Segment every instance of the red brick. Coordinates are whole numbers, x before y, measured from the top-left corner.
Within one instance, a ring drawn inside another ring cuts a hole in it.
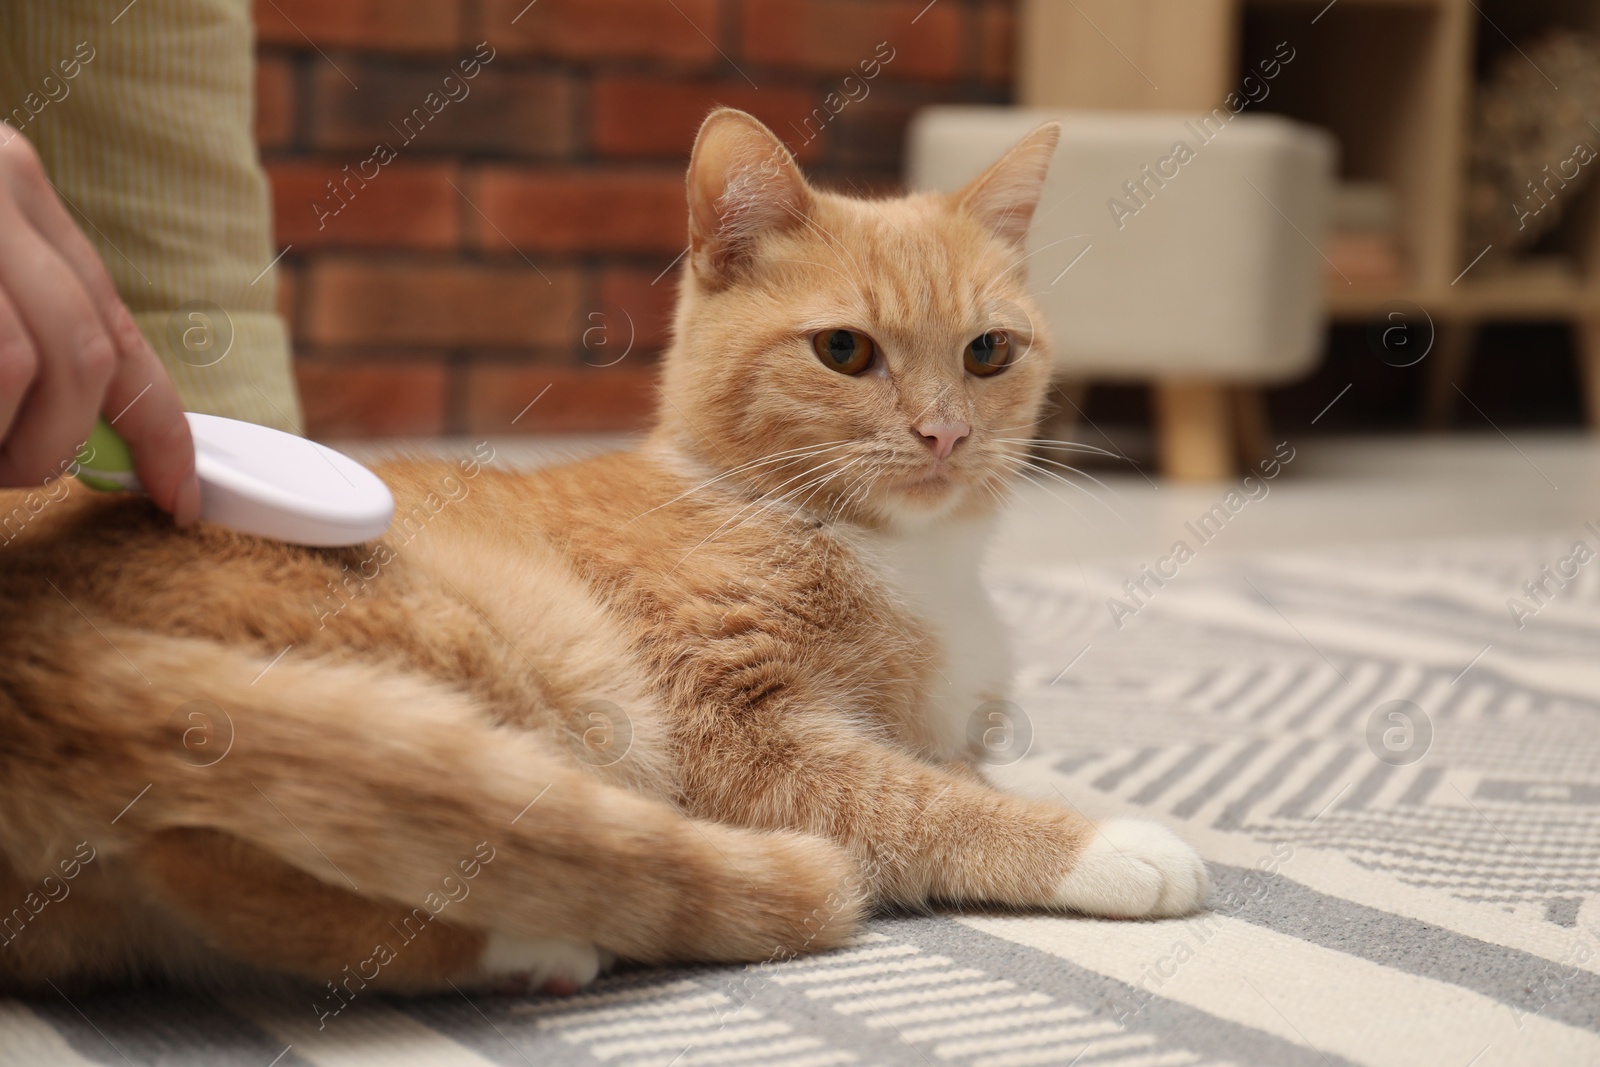
[[[1009,4],[989,3],[978,13],[979,48],[977,74],[981,81],[988,85],[1010,86],[1014,78],[1014,51],[1016,39],[1016,27],[1013,9]]]
[[[874,61],[881,43],[885,43],[879,77],[953,79],[961,74],[964,47],[962,9],[950,2],[926,5],[925,0],[883,0],[866,4],[855,0],[742,0],[742,55],[752,63],[838,75],[861,72],[860,63]]]
[[[466,372],[466,433],[610,432],[642,430],[655,419],[656,369],[642,363],[605,368],[485,363],[470,364]]]
[[[303,335],[313,344],[336,346],[407,345],[430,347],[493,346],[513,347],[570,346],[575,341],[578,306],[578,277],[572,272],[546,267],[542,274],[532,267],[498,268],[456,264],[438,265],[336,259],[317,262],[300,283],[306,291]]]
[[[420,52],[452,51],[461,48],[459,0],[256,0],[253,9],[258,41],[303,49],[341,47],[377,50]]]
[[[583,331],[579,338],[582,359],[590,365],[607,365],[627,351],[629,360],[659,352],[665,348],[676,303],[676,267],[669,271],[611,267],[603,270],[599,281],[597,305],[582,316]]]
[[[255,87],[254,134],[258,147],[269,150],[286,146],[293,137],[295,108],[293,67],[286,58],[279,56],[264,56],[257,59],[255,70]]]
[[[840,112],[833,124],[833,149],[830,160],[833,165],[850,170],[899,170],[902,165],[906,129],[918,106],[886,97],[869,98]]]
[[[353,93],[339,72],[322,63],[314,69],[311,143],[318,148],[369,152],[383,142],[404,156],[416,153],[467,152],[543,158],[568,155],[574,143],[572,93],[568,78],[559,74],[515,72],[480,63],[473,78],[465,78],[458,63],[343,59],[340,67],[363,88]],[[426,105],[431,93],[436,112]]]
[[[306,434],[315,438],[441,434],[445,428],[446,367],[441,363],[369,363],[347,364],[299,359],[293,364],[304,410]]]
[[[530,170],[494,168],[481,173],[471,194],[479,211],[468,214],[468,227],[476,247],[489,252],[506,252],[508,239],[518,250],[577,252],[606,251],[670,252],[675,255],[687,242],[687,211],[683,177],[680,171],[626,171]]]
[[[462,184],[456,166],[442,163],[410,164],[398,160],[380,168],[352,163],[297,162],[268,164],[267,170],[272,186],[276,234],[279,245],[293,244],[298,249],[341,247],[439,249],[453,248],[459,243],[461,210],[466,206],[451,182]],[[361,174],[375,172],[375,176],[363,182]],[[328,189],[330,180],[339,194]]]
[[[707,114],[718,105],[749,111],[787,141],[803,161],[814,158],[821,142],[811,135],[830,118],[821,96],[808,90],[769,87],[756,91],[745,82],[668,81],[658,77],[616,76],[597,78],[592,89],[593,146],[597,153],[633,157],[655,156],[687,160],[697,130]],[[804,125],[815,109],[817,113],[809,128]]]
[[[701,66],[718,61],[718,0],[575,0],[538,0],[530,5],[527,0],[487,0],[482,33],[494,47],[516,54],[532,54],[573,59],[628,58],[658,59]]]

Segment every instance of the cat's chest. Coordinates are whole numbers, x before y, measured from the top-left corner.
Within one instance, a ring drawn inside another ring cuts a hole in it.
[[[902,601],[936,644],[926,712],[942,757],[953,758],[966,753],[969,722],[982,703],[1004,697],[1009,687],[1011,664],[1006,634],[980,581],[977,567],[990,530],[987,523],[948,523],[931,530],[869,533],[867,556],[878,575]]]

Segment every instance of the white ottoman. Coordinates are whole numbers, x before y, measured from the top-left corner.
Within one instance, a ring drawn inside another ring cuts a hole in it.
[[[910,129],[907,181],[913,189],[955,190],[1041,121],[1059,119],[1063,134],[1029,238],[1031,287],[1048,321],[1062,375],[1079,380],[1137,380],[1179,384],[1176,396],[1204,397],[1206,388],[1285,381],[1311,369],[1321,351],[1324,261],[1319,250],[1334,170],[1335,141],[1318,129],[1273,116],[1232,115],[1226,108],[1199,115],[1072,111],[994,107],[936,107],[919,112]],[[1178,476],[1219,477],[1233,468],[1232,448],[1227,441],[1207,441],[1204,411],[1163,411],[1162,441],[1163,467]],[[1183,382],[1201,386],[1185,395]]]

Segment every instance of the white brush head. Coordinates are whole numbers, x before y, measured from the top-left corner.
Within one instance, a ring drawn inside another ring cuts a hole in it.
[[[388,487],[363,465],[338,452],[304,438],[255,424],[206,414],[186,413],[194,442],[202,519],[248,534],[302,545],[328,547],[356,544],[382,536],[388,529],[395,506]],[[76,476],[93,488],[109,491],[141,489],[125,443],[103,419],[91,435]]]
[[[372,540],[385,534],[393,515],[394,501],[389,488],[367,468],[341,453],[310,440],[256,424],[209,415],[187,413],[196,448],[196,470],[201,487],[201,518],[244,533],[310,546],[341,546]]]

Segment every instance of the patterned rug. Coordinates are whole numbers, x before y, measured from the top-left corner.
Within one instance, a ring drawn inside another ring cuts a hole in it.
[[[950,914],[880,918],[847,950],[779,965],[624,972],[567,1001],[477,997],[358,1001],[322,1029],[309,1002],[181,997],[153,993],[0,1003],[0,1064],[325,1065],[329,1067],[602,1064],[618,1067],[830,1067],[843,1064],[1130,1067],[1216,1063],[1275,1065],[1600,1065],[1600,572],[1573,562],[1571,542],[1470,542],[1204,562],[1157,586],[1135,569],[1106,567],[999,573],[991,579],[1023,653],[1011,747],[997,749],[994,777],[1032,795],[1061,797],[1092,814],[1141,813],[1175,826],[1208,857],[1216,887],[1210,913],[1184,921],[1121,923],[1072,918]]]

